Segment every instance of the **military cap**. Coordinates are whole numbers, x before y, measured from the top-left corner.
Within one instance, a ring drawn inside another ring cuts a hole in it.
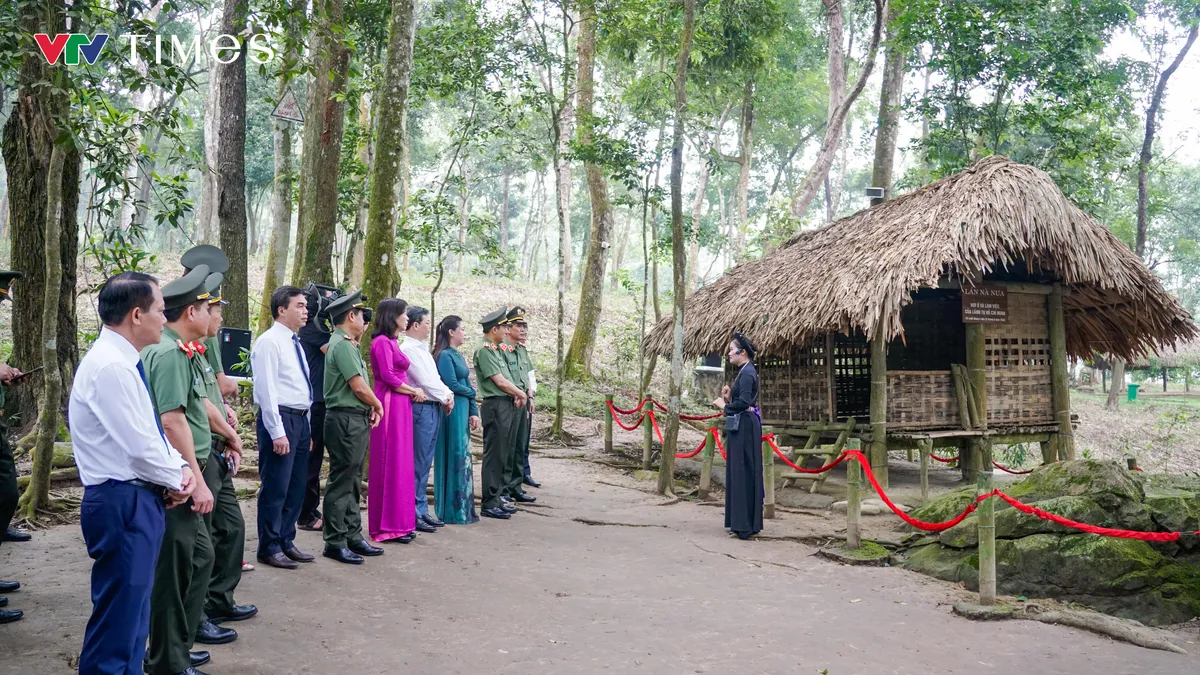
[[[211,273],[205,280],[204,290],[210,294],[209,305],[219,305],[223,306],[229,304],[228,301],[223,300],[220,291],[225,276],[221,273]]]
[[[509,325],[516,324],[526,324],[525,309],[519,306],[514,306],[508,310],[503,324]]]
[[[8,290],[14,280],[24,277],[24,272],[16,271],[0,270],[0,300],[1,300],[9,295]]]
[[[190,249],[183,254],[180,261],[186,272],[191,270],[202,264],[207,265],[210,274],[223,274],[227,272],[230,266],[229,260],[225,253],[215,246],[209,245],[199,245]]]
[[[167,284],[162,288],[165,310],[171,310],[186,306],[195,302],[209,299],[212,295],[206,288],[208,279],[210,275],[207,265],[199,264],[183,277]]]
[[[490,332],[495,326],[502,325],[505,321],[508,310],[506,306],[503,306],[498,309],[484,316],[480,322],[485,333]]]
[[[335,325],[339,324],[347,313],[354,309],[361,309],[366,310],[361,290],[353,293],[336,299],[327,306],[326,312]]]

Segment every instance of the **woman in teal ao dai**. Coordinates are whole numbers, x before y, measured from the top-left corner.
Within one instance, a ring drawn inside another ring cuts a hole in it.
[[[465,328],[460,317],[451,315],[444,318],[437,326],[433,354],[441,379],[455,396],[453,411],[448,414],[444,413],[435,450],[434,469],[435,510],[438,518],[449,524],[469,524],[479,521],[474,502],[472,456],[470,450],[470,430],[481,425],[476,399],[476,392],[469,379],[470,371],[466,360],[458,350],[465,339]]]

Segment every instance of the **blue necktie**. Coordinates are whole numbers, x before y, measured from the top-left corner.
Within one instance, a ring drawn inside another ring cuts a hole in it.
[[[312,385],[305,358],[302,351],[300,341],[297,335],[293,334],[292,339],[295,349],[304,377],[310,397],[311,402],[313,399],[313,392]]]
[[[152,407],[155,407],[153,395],[149,386],[143,363],[139,360],[137,364],[137,369],[143,383],[152,402]],[[165,432],[161,423],[161,419],[155,408],[154,416],[159,432],[165,446],[170,446],[165,436]]]

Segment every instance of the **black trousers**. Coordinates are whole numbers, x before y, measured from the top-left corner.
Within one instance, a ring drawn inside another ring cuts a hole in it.
[[[267,557],[292,548],[296,532],[296,523],[302,504],[307,473],[310,430],[307,416],[282,411],[281,416],[290,450],[286,455],[275,455],[271,438],[264,425],[260,411],[256,424],[261,487],[259,492],[257,521],[259,541],[257,553],[259,557]]]
[[[505,396],[485,398],[480,406],[483,429],[484,452],[481,471],[483,487],[481,506],[484,510],[499,507],[505,486],[505,474],[511,463],[515,453],[519,420],[518,415],[524,411],[515,407],[511,398]]]
[[[0,536],[4,533],[10,525],[18,503],[19,495],[15,463],[9,442],[4,435],[4,429],[0,426]]]
[[[313,402],[309,412],[312,447],[308,458],[307,477],[305,488],[304,499],[298,519],[298,524],[307,524],[313,522],[319,515],[319,510],[321,493],[320,488],[320,475],[325,453],[324,426],[326,414],[326,407],[323,401]]]

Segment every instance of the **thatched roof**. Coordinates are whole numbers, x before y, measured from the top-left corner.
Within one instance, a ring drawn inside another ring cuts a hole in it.
[[[1200,340],[1194,340],[1169,347],[1161,349],[1156,353],[1148,354],[1133,364],[1133,368],[1150,368],[1152,360],[1155,367],[1177,368],[1182,367],[1195,367],[1200,366]]]
[[[777,250],[760,259],[744,262],[687,300],[683,349],[690,357],[723,350],[733,329],[747,333],[765,353],[780,353],[791,343],[817,335],[861,329],[870,337],[881,328],[889,339],[903,333],[899,312],[918,288],[937,287],[940,279],[948,277],[969,281],[1022,264],[1034,275],[1061,280],[1067,288],[1064,300],[1068,352],[1081,358],[1097,350],[1129,358],[1198,336],[1191,318],[1130,249],[1065,197],[1046,172],[994,155],[959,173],[815,230],[799,233]],[[648,348],[662,354],[671,353],[671,317],[659,322],[646,339]]]

